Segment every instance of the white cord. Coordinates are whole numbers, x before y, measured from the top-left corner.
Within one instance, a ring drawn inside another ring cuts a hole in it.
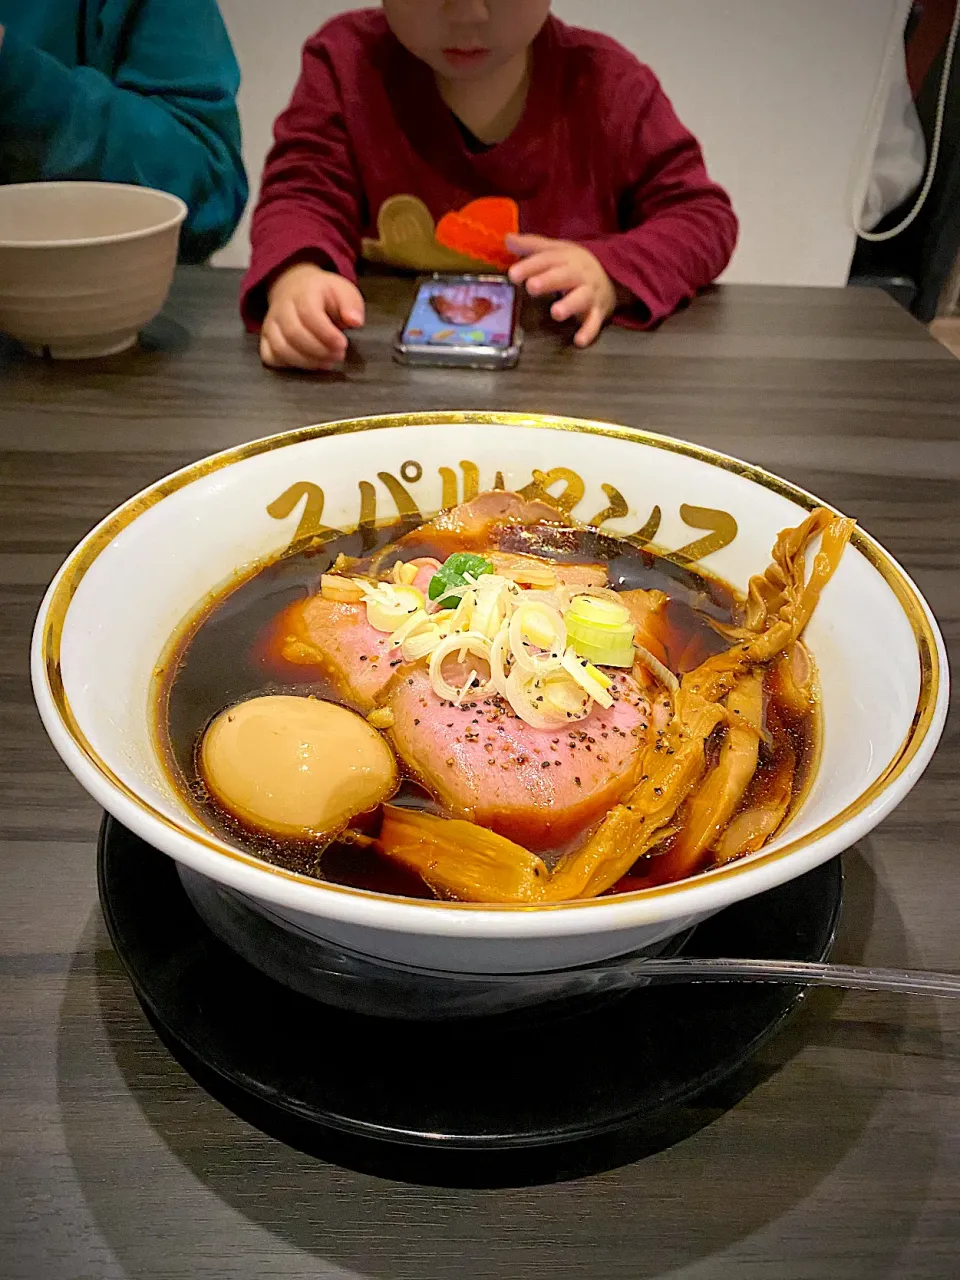
[[[933,187],[938,165],[945,119],[949,87],[951,82],[954,56],[960,34],[960,0],[957,0],[951,32],[946,49],[930,156],[925,181],[911,210],[899,224],[883,232],[873,232],[863,229],[861,222],[863,202],[853,208],[853,225],[858,237],[869,242],[886,242],[902,234],[917,218],[923,209]],[[875,116],[879,95],[885,90],[889,93],[889,80],[887,72],[896,50],[895,45],[891,42],[871,113]]]

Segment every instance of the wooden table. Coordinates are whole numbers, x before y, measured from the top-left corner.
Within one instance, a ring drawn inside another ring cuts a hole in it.
[[[818,993],[740,1079],[688,1112],[685,1140],[611,1173],[529,1190],[440,1190],[377,1179],[306,1158],[251,1129],[205,1095],[169,1057],[146,1024],[105,937],[95,890],[94,845],[100,816],[49,747],[33,708],[27,672],[27,641],[41,593],[62,558],[93,523],[140,487],[203,453],[313,421],[394,410],[509,407],[605,418],[695,439],[775,469],[855,516],[909,568],[937,613],[956,658],[960,641],[960,364],[880,292],[726,287],[649,336],[612,330],[586,354],[534,318],[521,369],[511,374],[403,370],[390,362],[390,345],[410,288],[393,280],[367,281],[370,317],[343,376],[313,378],[264,372],[235,315],[236,275],[199,270],[181,273],[166,311],[136,353],[84,366],[42,364],[0,345],[0,753],[0,1277],[21,1279],[358,1277],[387,1280],[732,1278],[953,1277],[960,1273],[960,1006],[934,1000]],[[954,714],[937,758],[909,800],[846,860],[847,898],[839,955],[881,964],[960,969],[959,722]]]

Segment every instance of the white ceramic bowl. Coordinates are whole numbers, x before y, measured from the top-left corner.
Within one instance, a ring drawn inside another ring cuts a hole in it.
[[[801,521],[817,500],[759,469],[679,441],[601,424],[509,414],[446,413],[322,425],[241,446],[188,467],[131,499],[90,534],[62,566],[41,607],[33,645],[33,686],[45,727],[70,770],[100,804],[149,843],[177,859],[195,887],[196,872],[292,930],[363,957],[454,975],[563,970],[654,945],[729,904],[779,885],[836,855],[866,834],[904,798],[931,758],[944,723],[948,698],[947,658],[933,616],[904,571],[866,534],[858,530],[806,633],[821,673],[825,719],[822,762],[808,797],[786,830],[757,855],[687,881],[609,899],[533,909],[405,901],[313,881],[266,864],[216,837],[189,811],[163,771],[154,744],[150,691],[153,669],[173,631],[217,586],[324,526],[349,529],[360,519],[361,494],[375,493],[378,518],[396,515],[396,498],[428,515],[462,496],[465,487],[526,486],[537,469],[578,518],[631,534],[660,512],[657,545],[686,553],[740,588],[767,565],[777,532]]]
[[[133,345],[140,329],[160,312],[169,291],[177,259],[180,227],[188,211],[182,200],[164,192],[127,185],[91,182],[51,182],[0,186],[0,331],[16,339],[38,355],[47,352],[55,358],[78,359],[117,354]]]

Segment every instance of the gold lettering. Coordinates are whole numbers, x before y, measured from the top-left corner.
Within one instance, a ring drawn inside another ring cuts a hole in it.
[[[604,483],[601,487],[609,500],[609,505],[598,513],[588,524],[598,527],[608,520],[621,518],[627,515],[629,511],[628,505],[621,493],[613,486]]]
[[[422,515],[415,501],[403,484],[388,472],[378,472],[378,479],[385,485],[394,501],[401,519],[401,529],[404,534],[419,526],[422,522]]]
[[[585,483],[576,472],[564,467],[557,467],[545,472],[534,469],[532,482],[518,491],[521,496],[529,500],[546,499],[552,502],[568,515],[579,503],[585,494]],[[562,481],[566,484],[565,490],[558,496],[553,496],[549,491],[551,487]]]
[[[377,542],[376,526],[377,512],[377,499],[375,487],[369,481],[360,481],[359,485],[361,504],[358,529],[361,539],[362,554],[368,554],[375,549]]]
[[[302,550],[314,543],[321,545],[340,535],[340,531],[326,526],[322,522],[325,500],[323,489],[311,482],[301,481],[292,485],[266,508],[268,515],[278,520],[287,519],[305,499],[302,515],[295,533],[288,547],[289,551]]]
[[[469,502],[479,495],[479,480],[480,476],[479,467],[472,461],[461,461],[460,466],[464,475],[464,502]]]
[[[628,541],[642,549],[653,541],[659,530],[662,518],[662,513],[659,506],[654,506],[650,516],[644,526],[634,534],[626,536]]]
[[[446,510],[459,504],[460,500],[459,496],[457,475],[452,468],[442,467],[438,469],[443,484],[442,495],[442,510]],[[469,502],[479,495],[480,468],[473,462],[466,460],[460,463],[464,478],[463,491],[463,502]]]
[[[731,544],[736,538],[738,531],[737,520],[728,513],[719,510],[683,504],[680,508],[680,514],[685,524],[693,528],[711,530],[708,536],[694,541],[666,556],[670,561],[683,566],[695,563]]]
[[[449,467],[440,467],[439,472],[442,482],[441,510],[447,510],[458,505],[459,499],[457,474]]]

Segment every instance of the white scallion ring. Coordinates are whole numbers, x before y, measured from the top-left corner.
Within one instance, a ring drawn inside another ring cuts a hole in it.
[[[453,654],[471,654],[485,662],[492,668],[491,657],[491,642],[483,635],[471,632],[460,632],[447,637],[432,653],[429,671],[431,685],[437,697],[456,704],[464,692],[464,687],[454,687],[447,682],[442,673],[442,663]],[[496,691],[492,675],[489,679],[473,688],[468,686],[471,700],[483,699]]]

